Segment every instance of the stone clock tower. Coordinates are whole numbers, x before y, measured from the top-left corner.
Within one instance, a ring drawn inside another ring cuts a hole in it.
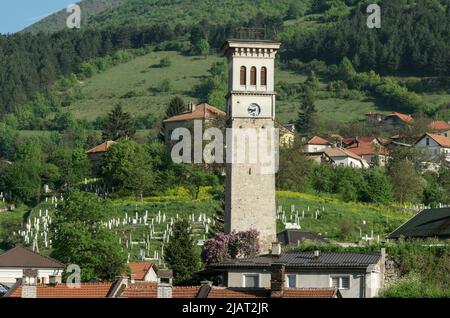
[[[262,141],[270,147],[265,153],[271,160],[275,160],[275,146],[265,142],[264,138],[269,139],[270,133],[274,131],[275,108],[274,74],[276,53],[280,47],[280,43],[264,40],[227,40],[223,47],[223,51],[228,60],[229,76],[228,74],[227,115],[228,128],[232,128],[231,135],[227,133],[227,172],[225,210],[225,233],[254,229],[259,230],[260,236],[261,253],[270,251],[272,242],[276,241],[275,171],[266,171],[265,167],[267,160],[263,160],[260,147]],[[256,140],[254,131],[257,135]]]

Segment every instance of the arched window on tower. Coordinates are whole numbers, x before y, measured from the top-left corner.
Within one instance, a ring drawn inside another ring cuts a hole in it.
[[[257,82],[257,71],[256,67],[252,67],[251,69],[250,78],[250,85],[255,86],[256,86]]]
[[[261,70],[261,84],[262,86],[266,86],[267,84],[267,69],[266,67],[262,67]]]
[[[241,66],[240,71],[240,85],[241,85],[245,86],[247,81],[247,73],[246,75],[247,70],[245,66]]]

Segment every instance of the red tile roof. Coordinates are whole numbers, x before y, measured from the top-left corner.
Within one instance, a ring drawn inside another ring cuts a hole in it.
[[[346,148],[349,151],[359,156],[364,156],[364,155],[368,156],[375,155],[378,151],[378,154],[386,156],[389,154],[387,149],[385,147],[374,145],[376,144],[370,143],[356,143]]]
[[[153,263],[143,262],[132,262],[127,265],[129,266],[134,279],[137,280],[144,280],[146,275],[149,271],[154,265]]]
[[[283,298],[333,298],[338,297],[338,290],[334,288],[304,288],[300,289],[287,289],[284,291]]]
[[[427,136],[434,140],[434,141],[442,147],[446,148],[450,148],[450,139],[444,136],[435,134],[427,133],[426,132],[416,143],[416,144],[422,140],[423,138]]]
[[[119,297],[124,298],[157,298],[157,284],[155,283],[141,282],[137,282],[133,284],[129,284],[122,292]]]
[[[400,119],[402,121],[408,124],[412,124],[414,121],[413,117],[410,115],[400,113],[396,112],[394,112],[390,114],[385,117],[396,117]]]
[[[36,285],[36,293],[37,298],[106,298],[109,294],[110,290],[112,289],[113,283],[82,283],[80,288],[69,288],[66,284],[48,285]],[[21,298],[22,292],[22,285],[20,285],[8,296],[15,298]]]
[[[205,119],[210,118],[225,117],[226,113],[219,109],[213,106],[205,103],[194,106],[194,111],[189,111],[169,118],[164,120],[163,123],[174,122],[186,121],[190,121],[198,119]]]
[[[93,154],[96,153],[103,153],[107,151],[112,145],[116,143],[116,142],[109,140],[93,148],[88,150],[87,153]]]
[[[212,287],[207,297],[208,298],[268,298],[270,295],[270,291],[266,289],[231,288]]]
[[[198,293],[201,286],[177,286],[173,288],[172,293],[173,298],[196,298]]]
[[[438,131],[449,131],[450,129],[450,124],[444,121],[434,121],[429,125],[430,129]]]
[[[314,136],[306,143],[309,145],[330,145],[332,144],[328,141],[320,137],[316,136]]]

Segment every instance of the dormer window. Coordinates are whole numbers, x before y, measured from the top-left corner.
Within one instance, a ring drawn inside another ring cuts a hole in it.
[[[245,86],[247,81],[247,70],[245,66],[241,66],[240,71],[240,85]]]
[[[251,69],[250,78],[250,85],[255,86],[256,86],[257,82],[257,71],[256,67],[252,67]]]
[[[267,69],[266,67],[262,67],[261,70],[261,84],[262,86],[266,86],[267,84]]]

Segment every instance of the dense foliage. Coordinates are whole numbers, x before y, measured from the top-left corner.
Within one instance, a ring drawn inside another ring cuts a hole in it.
[[[112,280],[121,275],[126,269],[126,261],[127,257],[118,240],[114,233],[101,224],[108,219],[111,208],[110,202],[99,199],[96,195],[78,191],[69,192],[65,199],[56,212],[51,226],[55,233],[52,239],[53,248],[52,255],[55,258],[68,265],[73,263],[81,267],[81,277],[83,281],[87,281],[95,279],[102,280]]]

